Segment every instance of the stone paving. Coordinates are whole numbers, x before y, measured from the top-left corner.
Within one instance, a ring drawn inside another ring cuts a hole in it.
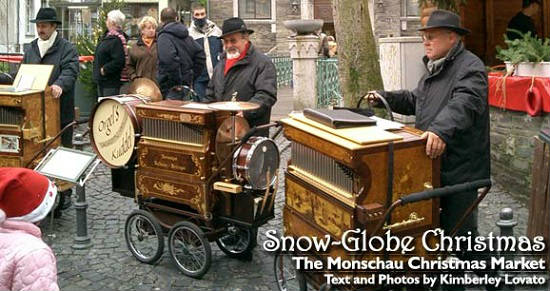
[[[273,273],[273,256],[261,247],[265,237],[265,231],[271,229],[282,230],[281,210],[284,203],[284,180],[281,178],[275,206],[275,218],[259,230],[258,245],[254,250],[252,261],[241,261],[227,257],[219,249],[216,244],[212,242],[212,265],[208,273],[200,280],[189,278],[180,273],[170,257],[166,246],[162,259],[155,265],[142,264],[134,258],[127,247],[124,236],[124,226],[126,218],[136,206],[133,199],[124,197],[111,191],[110,169],[101,164],[86,185],[86,196],[89,204],[88,213],[88,227],[93,246],[85,250],[75,250],[71,248],[76,230],[74,206],[64,211],[62,218],[55,219],[51,225],[46,221],[41,225],[44,239],[53,249],[57,258],[59,283],[61,290],[214,290],[234,291],[277,290]],[[525,234],[528,216],[526,201],[518,201],[496,184],[479,208],[480,233],[485,234],[491,231],[498,233],[498,227],[495,226],[500,210],[505,207],[512,207],[519,223],[515,229],[516,235]],[[282,155],[280,177],[284,177],[283,173],[291,151],[287,150]],[[276,140],[281,149],[289,142],[281,137]]]

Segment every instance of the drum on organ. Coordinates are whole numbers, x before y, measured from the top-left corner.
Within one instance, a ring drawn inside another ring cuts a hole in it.
[[[91,113],[90,126],[90,135],[92,147],[102,161],[111,168],[119,168],[128,164],[134,156],[134,150],[138,137],[141,132],[141,122],[137,117],[135,113],[135,106],[149,102],[150,98],[140,95],[120,95],[122,96],[102,97]]]

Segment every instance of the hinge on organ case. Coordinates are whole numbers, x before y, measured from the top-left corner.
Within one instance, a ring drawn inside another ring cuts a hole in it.
[[[338,162],[335,163],[338,165],[338,166],[344,173],[348,178],[353,179],[353,174],[354,174],[352,169],[345,165]]]

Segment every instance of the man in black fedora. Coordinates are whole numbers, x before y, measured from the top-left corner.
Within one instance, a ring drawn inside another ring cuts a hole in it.
[[[444,10],[435,10],[431,15],[425,27],[420,29],[426,54],[423,59],[427,71],[421,78],[415,90],[383,91],[372,92],[370,101],[378,104],[378,93],[387,100],[392,110],[398,113],[408,115],[416,115],[416,128],[425,131],[422,137],[426,139],[426,155],[433,159],[441,158],[441,186],[448,186],[471,181],[490,178],[490,148],[489,133],[488,80],[484,64],[477,56],[465,49],[461,38],[470,31],[460,26],[460,19],[457,14]],[[442,198],[440,220],[442,229],[448,234],[467,210],[474,202],[478,192],[474,190]],[[477,236],[477,209],[466,220],[458,232],[458,236]],[[444,286],[444,290],[463,290],[462,286]],[[458,254],[462,258],[471,258],[472,253]]]
[[[22,63],[29,64],[50,64],[55,66],[48,82],[54,98],[60,98],[60,108],[61,128],[63,128],[68,124],[74,120],[74,86],[79,73],[79,57],[78,52],[74,45],[62,38],[60,33],[55,30],[62,22],[58,20],[55,8],[45,7],[47,8],[40,8],[35,19],[31,20],[31,23],[36,23],[36,29],[39,37],[31,42],[29,47],[25,51]],[[61,142],[64,147],[72,147],[72,138],[73,130],[70,128],[61,135]],[[60,207],[64,209],[70,206],[70,201],[71,189],[60,194]],[[54,213],[57,217],[61,215],[59,206]]]
[[[247,101],[260,104],[260,109],[238,113],[246,118],[251,127],[270,123],[271,107],[276,103],[277,90],[276,71],[275,67],[269,58],[254,47],[248,36],[254,32],[248,28],[242,19],[235,17],[223,21],[221,38],[223,42],[225,51],[221,56],[221,60],[216,66],[206,91],[206,102],[229,101],[235,96],[236,101]],[[262,130],[258,135],[267,135],[269,130]]]

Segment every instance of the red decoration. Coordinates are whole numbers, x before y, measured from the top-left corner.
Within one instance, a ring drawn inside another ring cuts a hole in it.
[[[19,63],[23,60],[23,55],[0,55],[0,62]],[[94,60],[94,56],[81,56],[80,55],[79,60],[81,63],[86,62],[91,62]]]
[[[550,112],[550,78],[540,77],[523,77],[511,76],[505,77],[499,73],[489,73],[489,104],[492,106],[511,110],[527,112],[530,116],[536,116],[543,112]]]

